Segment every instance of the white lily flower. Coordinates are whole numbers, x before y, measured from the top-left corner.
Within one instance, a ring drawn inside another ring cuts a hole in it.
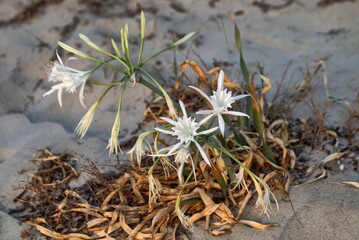
[[[118,113],[115,120],[114,124],[112,128],[111,135],[110,139],[108,140],[108,144],[106,148],[107,149],[109,149],[109,155],[112,153],[118,154],[118,151],[119,149],[122,155],[122,151],[120,147],[119,146],[118,141],[118,137],[120,130],[120,114]]]
[[[272,213],[271,201],[270,200],[270,196],[271,194],[273,198],[277,207],[277,210],[279,210],[279,206],[277,200],[275,196],[271,191],[267,183],[265,182],[261,179],[256,179],[252,178],[258,195],[257,202],[256,200],[255,206],[261,208],[261,214],[265,213],[269,219],[269,214]],[[261,182],[261,184],[263,187],[264,189],[264,193],[260,185]],[[260,182],[259,184],[258,180],[260,180]]]
[[[71,57],[64,63],[56,50],[57,59],[47,68],[48,72],[48,82],[62,82],[58,84],[53,86],[52,86],[50,90],[46,92],[43,96],[44,97],[51,94],[57,90],[58,92],[58,101],[61,108],[62,106],[62,92],[64,88],[66,92],[72,93],[76,92],[76,88],[80,86],[79,99],[82,106],[86,108],[83,101],[84,97],[83,95],[85,84],[90,75],[91,71],[82,71],[69,67],[67,63],[70,60],[76,59],[77,58]]]
[[[250,118],[247,114],[240,112],[227,110],[232,108],[232,104],[236,101],[245,97],[249,96],[249,94],[243,94],[236,96],[232,96],[232,92],[225,88],[224,87],[224,74],[223,70],[221,70],[218,77],[217,84],[217,91],[213,91],[213,95],[209,97],[203,91],[198,88],[193,86],[188,86],[198,92],[211,104],[213,109],[209,110],[202,110],[197,112],[196,114],[202,114],[209,115],[201,121],[208,121],[211,117],[217,116],[218,120],[218,124],[221,134],[224,135],[225,127],[225,123],[222,114],[237,116],[244,116]]]
[[[240,167],[238,173],[234,174],[235,182],[235,187],[234,185],[233,189],[237,187],[238,186],[239,190],[241,186],[245,188],[248,192],[249,190],[247,184],[244,177],[244,173],[245,169],[242,167]]]
[[[178,177],[180,185],[183,185],[183,180],[184,180],[182,175],[183,175],[184,164],[190,159],[192,164],[193,169],[195,169],[194,166],[193,160],[188,147],[183,147],[181,148],[180,148],[176,155],[175,159],[175,163],[176,161],[178,165],[177,169]],[[196,179],[196,176],[195,177]]]
[[[80,139],[82,139],[86,133],[89,127],[92,122],[94,115],[96,109],[99,103],[100,102],[95,102],[97,103],[93,104],[86,114],[83,117],[80,121],[75,130],[75,132],[79,137],[80,135]]]
[[[152,154],[152,149],[150,144],[146,139],[146,137],[154,132],[153,129],[152,131],[148,131],[141,134],[139,136],[135,143],[135,144],[127,153],[127,154],[131,154],[135,153],[138,166],[140,166],[142,157],[147,151],[150,151]],[[142,145],[145,141],[148,147]]]
[[[159,151],[158,153],[163,152],[169,150],[166,154],[157,154],[154,156],[169,156],[175,154],[178,149],[184,148],[188,147],[191,142],[195,144],[200,153],[202,157],[206,162],[207,164],[211,166],[209,159],[205,152],[198,142],[196,141],[195,137],[201,135],[205,135],[213,132],[219,128],[215,127],[201,132],[196,132],[204,122],[204,121],[197,123],[196,120],[191,117],[188,117],[186,111],[185,107],[182,101],[179,101],[183,114],[184,115],[176,120],[177,121],[164,117],[160,117],[165,121],[173,125],[172,131],[164,130],[165,129],[156,128],[154,129],[162,133],[171,135],[177,137],[180,141],[172,146]]]

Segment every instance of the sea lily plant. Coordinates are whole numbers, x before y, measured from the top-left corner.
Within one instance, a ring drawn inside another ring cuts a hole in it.
[[[160,185],[154,181],[153,170],[160,160],[164,161],[177,171],[179,191],[174,210],[184,227],[191,228],[192,222],[181,209],[181,197],[185,186],[192,177],[196,179],[198,167],[213,169],[213,175],[217,180],[226,198],[228,194],[228,186],[233,183],[236,187],[243,187],[248,190],[244,176],[249,176],[258,194],[257,203],[267,215],[270,211],[270,198],[271,192],[268,185],[264,180],[253,173],[244,162],[237,157],[227,146],[232,141],[233,129],[238,130],[238,121],[233,121],[233,118],[241,118],[250,119],[253,115],[251,111],[245,113],[238,111],[239,101],[246,98],[251,102],[254,96],[251,91],[236,95],[224,86],[225,72],[220,70],[217,79],[217,90],[207,89],[210,94],[196,86],[186,86],[187,90],[193,92],[208,103],[211,109],[203,109],[196,112],[194,116],[186,110],[186,101],[171,99],[170,94],[162,86],[144,67],[147,62],[168,50],[175,48],[190,39],[195,33],[190,33],[153,55],[143,59],[142,55],[145,41],[145,18],[142,11],[141,16],[141,33],[139,53],[137,59],[133,59],[129,42],[129,30],[127,24],[120,30],[121,42],[117,43],[114,39],[111,39],[112,51],[105,50],[90,40],[87,36],[80,34],[80,38],[89,46],[104,55],[102,59],[93,57],[62,42],[57,42],[62,48],[82,58],[95,62],[95,66],[88,70],[83,71],[75,69],[69,66],[70,60],[76,59],[72,56],[64,62],[56,51],[57,59],[48,68],[48,80],[57,84],[44,94],[44,97],[57,91],[58,103],[62,107],[62,92],[75,93],[79,87],[79,101],[84,108],[84,89],[87,82],[106,88],[80,121],[75,131],[82,139],[88,130],[97,109],[103,99],[110,90],[119,90],[118,99],[118,108],[107,147],[110,154],[121,152],[118,140],[121,123],[121,108],[123,100],[123,95],[126,89],[140,83],[163,98],[168,110],[168,115],[159,118],[167,125],[156,127],[139,135],[137,141],[128,153],[134,155],[139,166],[141,166],[141,160],[145,157],[153,158],[153,165],[148,170],[149,190],[158,197]],[[102,66],[106,66],[120,73],[122,77],[117,81],[109,83],[90,80],[91,74]],[[223,162],[226,169],[218,174],[218,162]],[[251,150],[236,142],[239,148],[249,151]],[[191,172],[185,171],[187,164],[191,166]],[[229,181],[224,176],[228,171]],[[163,137],[163,141],[159,141]]]
[[[114,39],[111,39],[111,44],[113,48],[113,53],[102,48],[90,40],[87,36],[80,34],[80,38],[89,46],[95,50],[103,54],[106,58],[101,59],[93,57],[62,42],[58,42],[59,46],[77,56],[96,63],[95,67],[86,71],[77,70],[69,66],[69,61],[77,58],[71,57],[64,62],[56,51],[57,58],[54,62],[48,65],[48,78],[49,82],[60,82],[59,84],[52,86],[51,90],[44,93],[44,97],[58,91],[58,101],[61,108],[62,106],[62,93],[64,90],[69,93],[75,93],[80,86],[79,95],[80,103],[84,108],[84,88],[86,83],[104,86],[105,89],[103,93],[84,116],[79,123],[75,131],[81,138],[84,137],[93,119],[95,111],[107,93],[112,89],[119,86],[120,90],[118,101],[118,109],[111,132],[111,136],[108,141],[109,154],[113,153],[117,154],[119,150],[118,138],[120,130],[121,120],[121,108],[125,89],[129,87],[135,87],[137,83],[143,85],[152,91],[164,98],[170,110],[171,117],[176,115],[173,104],[168,94],[158,81],[147,72],[144,68],[145,64],[162,53],[174,48],[182,44],[192,37],[195,33],[190,33],[151,56],[144,59],[142,55],[145,41],[145,17],[143,12],[141,12],[141,31],[140,46],[137,60],[132,58],[131,47],[129,44],[129,31],[127,23],[120,31],[121,38],[121,42],[117,43]],[[90,80],[90,75],[102,66],[106,66],[122,74],[122,77],[117,81],[109,83]]]

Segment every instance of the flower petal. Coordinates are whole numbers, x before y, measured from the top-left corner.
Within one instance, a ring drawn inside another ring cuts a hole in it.
[[[84,81],[81,86],[79,93],[79,100],[81,104],[85,109],[86,107],[83,100],[84,100],[84,95],[83,97],[84,91],[84,90],[86,82]]]
[[[59,88],[58,91],[58,101],[61,108],[62,106],[62,88]]]
[[[176,125],[177,123],[177,122],[169,118],[165,117],[161,117],[159,118],[173,125]]]
[[[243,94],[239,95],[232,97],[233,101],[236,101],[245,97],[250,96],[250,94]]]
[[[224,114],[237,116],[241,116],[250,118],[249,115],[246,114],[241,112],[233,111],[226,111],[221,114]]]
[[[211,165],[210,161],[208,157],[204,151],[203,149],[198,142],[194,140],[193,142],[194,142],[198,150],[199,150],[202,157],[209,166],[211,166]]]
[[[195,113],[201,115],[203,115],[201,114],[205,115],[213,113],[213,110],[201,110]]]
[[[213,114],[215,113],[213,113],[209,115],[203,119],[198,123],[198,126],[200,126],[204,124],[206,122],[215,115]]]
[[[219,75],[217,81],[217,91],[223,91],[224,81],[224,73],[222,69],[219,73]]]
[[[206,135],[211,133],[217,130],[218,128],[219,127],[216,127],[209,129],[201,132],[196,135]]]
[[[58,51],[56,48],[56,54],[59,62],[63,67],[64,65],[64,64],[61,58],[58,53]]]
[[[184,103],[180,100],[179,101],[179,102],[183,115],[184,118],[188,118],[187,115],[187,114]]]
[[[203,91],[198,88],[193,86],[189,86],[189,88],[191,88],[195,90],[199,93],[205,98],[206,98],[207,101],[211,103],[213,101],[209,98],[210,97],[203,92]]]
[[[156,131],[166,134],[172,135],[173,133],[173,132],[159,128],[155,127],[157,128],[154,128]]]
[[[224,135],[225,127],[225,123],[223,118],[222,115],[219,114],[218,117],[218,123],[220,131],[222,135],[223,137]]]
[[[184,142],[180,142],[174,145],[173,146],[169,152],[167,153],[170,155],[176,151],[183,143]]]
[[[57,90],[52,87],[51,89],[43,94],[43,98],[51,94],[55,91]]]

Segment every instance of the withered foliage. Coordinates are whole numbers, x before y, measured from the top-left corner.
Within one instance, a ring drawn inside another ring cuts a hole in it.
[[[140,168],[134,165],[130,166],[121,166],[123,174],[114,173],[102,176],[101,182],[96,179],[79,188],[71,189],[68,184],[71,179],[78,176],[78,172],[69,164],[70,156],[57,156],[45,150],[33,160],[41,162],[38,172],[32,174],[32,180],[26,185],[23,193],[15,200],[22,204],[24,212],[15,214],[21,219],[44,235],[52,239],[173,239],[177,236],[186,234],[187,232],[176,215],[175,208],[176,200],[181,190],[178,184],[178,178],[176,170],[170,170],[169,175],[165,175],[161,166],[157,166],[149,177],[147,173],[149,166]],[[236,188],[232,185],[228,186],[228,197],[224,196],[218,183],[213,178],[213,174],[223,174],[224,169],[210,168],[202,164],[196,172],[197,182],[192,181],[185,186],[181,193],[181,209],[188,217],[188,222],[192,224],[200,220],[205,220],[207,229],[214,235],[222,234],[228,231],[237,221],[250,226],[262,229],[274,226],[270,224],[262,224],[252,221],[241,219],[242,212],[255,192],[252,188],[252,183],[250,179],[245,182],[249,190]],[[253,161],[252,153],[247,160],[249,168]],[[267,175],[266,181],[270,181],[275,174],[271,173]],[[187,173],[192,169],[186,168]]]

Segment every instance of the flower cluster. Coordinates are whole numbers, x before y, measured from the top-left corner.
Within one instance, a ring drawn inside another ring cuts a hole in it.
[[[232,96],[232,92],[225,88],[224,87],[224,72],[221,70],[218,77],[217,90],[213,91],[213,95],[209,97],[203,91],[196,87],[190,85],[190,87],[199,93],[212,105],[212,109],[208,110],[201,110],[195,114],[203,114],[208,115],[199,122],[198,122],[193,118],[188,116],[183,102],[179,101],[183,115],[183,116],[175,120],[164,117],[160,118],[172,125],[171,131],[159,128],[155,128],[158,132],[170,135],[176,137],[179,142],[169,147],[162,149],[157,152],[156,156],[167,156],[176,155],[176,161],[179,162],[179,169],[183,169],[183,164],[185,160],[190,159],[191,154],[187,153],[191,143],[193,143],[199,151],[204,161],[211,167],[211,162],[204,150],[197,140],[196,141],[197,136],[206,135],[213,133],[219,128],[220,131],[223,137],[225,133],[225,122],[222,116],[224,114],[236,116],[244,116],[250,118],[247,114],[241,112],[229,110],[234,102],[250,95],[244,94],[236,96]],[[213,117],[218,117],[218,127],[211,127],[209,121]],[[179,171],[179,178],[180,176],[182,171]],[[200,128],[205,130],[198,131]],[[204,126],[207,125],[208,129]]]

